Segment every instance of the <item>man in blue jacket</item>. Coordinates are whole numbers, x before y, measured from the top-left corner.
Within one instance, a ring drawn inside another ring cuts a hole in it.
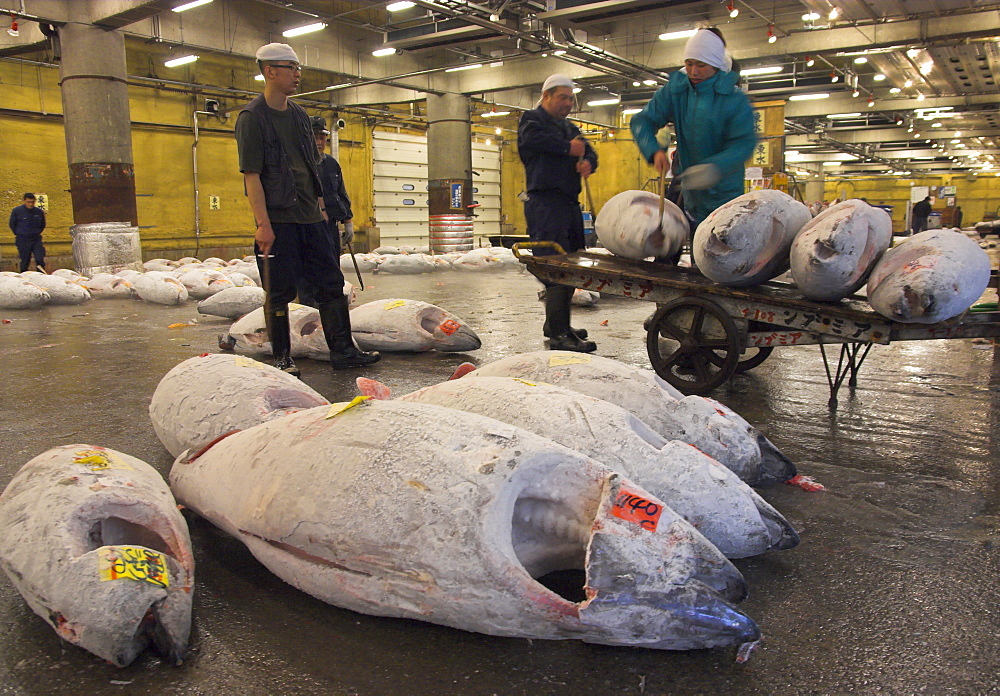
[[[573,82],[565,75],[555,74],[548,77],[543,85],[542,96],[535,109],[524,112],[518,126],[518,154],[526,169],[526,188],[527,198],[524,202],[528,233],[532,241],[555,241],[571,254],[585,246],[583,220],[578,198],[581,191],[581,178],[589,177],[597,167],[597,154],[581,135],[579,128],[566,119],[574,107]],[[586,340],[586,331],[570,327],[571,301],[574,287],[546,283],[545,304],[546,318],[542,333],[549,337],[549,349],[588,352],[596,351],[596,343]]]
[[[45,250],[42,240],[42,233],[46,225],[46,219],[44,211],[36,207],[36,196],[31,192],[23,194],[23,203],[12,210],[9,220],[9,226],[15,236],[16,247],[20,257],[20,272],[23,273],[28,270],[31,256],[35,257],[36,271],[46,273],[44,260]]]
[[[669,170],[669,158],[656,139],[656,133],[666,124],[673,123],[677,144],[677,173],[682,191],[683,208],[690,219],[692,231],[716,208],[744,193],[745,164],[752,155],[756,142],[752,109],[745,94],[738,86],[739,74],[732,69],[732,61],[718,30],[702,29],[689,39],[685,47],[684,68],[671,75],[668,83],[660,88],[641,112],[632,116],[631,127],[633,137],[643,156],[660,172]]]

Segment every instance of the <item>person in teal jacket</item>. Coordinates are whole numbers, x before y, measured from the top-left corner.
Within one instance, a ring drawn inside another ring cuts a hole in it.
[[[716,208],[744,193],[745,164],[751,156],[756,144],[753,115],[747,96],[738,86],[739,72],[732,69],[732,62],[720,33],[713,29],[701,29],[685,45],[685,67],[671,75],[668,83],[657,91],[641,112],[631,118],[631,132],[643,156],[660,172],[670,169],[669,158],[656,139],[656,133],[666,124],[673,123],[677,144],[677,162],[675,174],[679,179],[684,209],[692,224],[692,231]]]

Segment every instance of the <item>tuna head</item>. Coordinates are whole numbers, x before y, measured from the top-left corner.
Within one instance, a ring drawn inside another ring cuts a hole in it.
[[[171,663],[179,663],[185,655],[190,628],[194,564],[186,525],[160,475],[146,463],[112,450],[80,444],[54,448],[30,461],[17,473],[0,498],[0,564],[34,612],[48,622],[62,638],[122,667],[130,664],[145,648],[152,648]]]
[[[414,618],[486,634],[682,649],[738,644],[758,638],[758,627],[729,604],[745,597],[746,585],[738,570],[704,537],[654,496],[598,463],[542,437],[486,417],[428,404],[367,400],[353,407],[342,404],[305,411],[231,435],[191,460],[179,457],[171,473],[171,487],[183,503],[243,541],[257,558],[280,577],[325,602],[369,614]]]

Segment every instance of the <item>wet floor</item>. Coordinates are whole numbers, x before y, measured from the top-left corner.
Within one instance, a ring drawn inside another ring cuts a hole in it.
[[[733,650],[670,652],[491,637],[413,621],[371,617],[332,607],[288,586],[261,566],[242,545],[198,518],[188,517],[197,561],[194,627],[189,658],[177,668],[148,655],[120,670],[64,642],[28,608],[6,577],[0,574],[0,694],[868,694],[1000,694],[1000,532],[1000,369],[992,347],[966,340],[903,342],[872,348],[853,393],[843,391],[837,411],[829,410],[826,377],[817,347],[779,348],[759,367],[712,394],[762,430],[826,490],[812,493],[781,484],[760,490],[801,532],[800,547],[735,562],[749,580],[750,596],[740,608],[757,621],[766,637],[746,664],[735,663]],[[27,461],[50,447],[79,442],[110,447],[143,459],[166,475],[172,460],[155,436],[146,411],[157,382],[175,364],[196,354],[216,351],[216,336],[231,322],[197,315],[194,302],[173,309],[134,301],[96,300],[81,306],[0,312],[11,323],[0,325],[0,487]],[[484,348],[469,354],[388,355],[369,371],[332,373],[327,363],[302,360],[303,380],[332,401],[353,397],[358,374],[384,381],[397,395],[444,379],[462,362],[484,363],[517,352],[541,349],[541,310],[532,276],[512,270],[413,276],[368,276],[360,301],[398,297],[431,301],[457,314],[478,330]],[[589,329],[601,355],[648,368],[642,324],[652,304],[606,296],[596,307],[575,309],[574,324]],[[169,330],[167,325],[195,318],[199,325]]]

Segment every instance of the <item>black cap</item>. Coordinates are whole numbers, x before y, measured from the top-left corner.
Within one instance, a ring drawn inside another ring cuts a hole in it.
[[[310,118],[312,131],[315,135],[321,133],[327,135],[331,134],[327,127],[325,118],[321,116],[313,116]]]

